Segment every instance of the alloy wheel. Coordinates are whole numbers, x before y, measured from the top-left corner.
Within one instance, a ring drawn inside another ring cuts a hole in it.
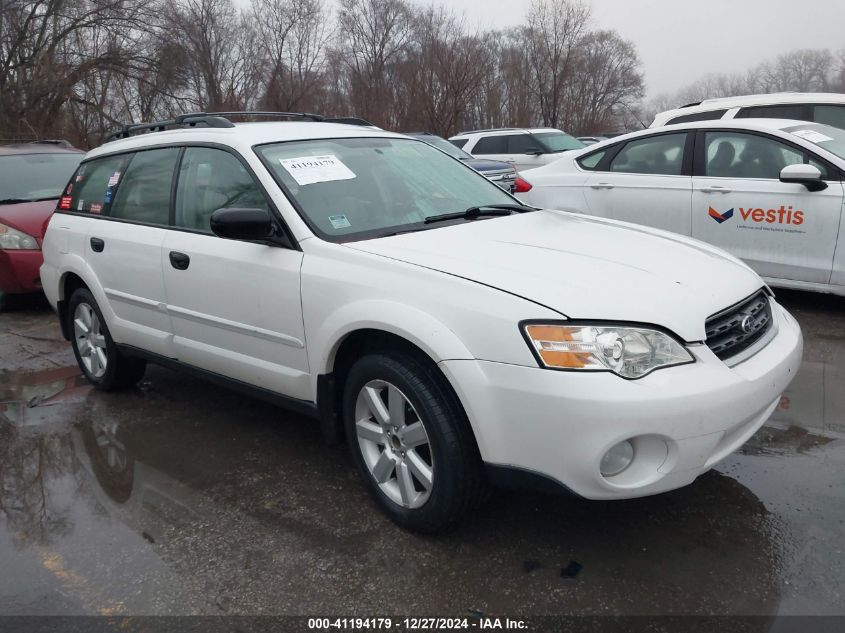
[[[434,480],[434,463],[429,438],[423,423],[410,401],[395,385],[382,380],[371,380],[362,387],[356,399],[355,412],[355,424],[358,443],[366,466],[383,493],[394,502],[405,508],[416,509],[425,504],[430,495]]]
[[[75,310],[73,324],[75,343],[80,358],[87,372],[95,378],[100,378],[106,373],[108,362],[105,337],[101,329],[101,323],[92,306],[83,302],[78,304]]]

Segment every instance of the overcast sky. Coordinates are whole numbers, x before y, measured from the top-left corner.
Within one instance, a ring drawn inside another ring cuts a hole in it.
[[[845,0],[591,0],[593,28],[612,28],[636,44],[642,60],[646,78],[648,97],[675,90],[706,74],[744,71],[780,53],[799,48],[818,48],[845,49]],[[446,4],[458,12],[465,12],[468,22],[487,28],[500,28],[523,23],[530,0],[446,0]],[[422,4],[428,4],[427,0],[415,0]]]

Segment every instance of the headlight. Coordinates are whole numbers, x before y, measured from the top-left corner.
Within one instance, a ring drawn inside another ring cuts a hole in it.
[[[633,379],[640,378],[659,368],[694,362],[694,358],[684,346],[670,335],[654,329],[606,324],[580,324],[574,325],[552,324],[525,324],[524,329],[525,335],[542,365],[548,368],[593,371],[610,371],[624,378]]]
[[[40,250],[35,238],[27,234],[0,223],[0,249],[13,250]]]

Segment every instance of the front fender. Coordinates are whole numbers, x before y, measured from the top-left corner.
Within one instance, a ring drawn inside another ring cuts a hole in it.
[[[330,373],[334,365],[336,353],[344,339],[353,332],[365,329],[382,330],[407,340],[421,349],[435,362],[457,359],[473,359],[472,354],[453,331],[430,314],[414,307],[398,302],[370,299],[342,305],[327,316],[314,332],[307,332],[308,348],[316,355],[309,360],[316,389],[316,375]]]

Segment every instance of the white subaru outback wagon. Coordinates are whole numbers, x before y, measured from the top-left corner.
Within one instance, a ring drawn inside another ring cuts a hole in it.
[[[319,420],[327,440],[346,440],[373,498],[396,523],[415,530],[434,532],[455,523],[481,498],[487,483],[566,490],[590,499],[622,499],[683,487],[745,442],[769,417],[799,366],[803,339],[798,325],[751,269],[715,247],[654,229],[526,206],[461,162],[423,142],[380,130],[309,120],[233,124],[225,117],[195,114],[146,127],[126,127],[116,139],[88,153],[62,196],[44,239],[43,286],[88,381],[107,391],[139,381],[148,362],[178,367],[290,406]]]

